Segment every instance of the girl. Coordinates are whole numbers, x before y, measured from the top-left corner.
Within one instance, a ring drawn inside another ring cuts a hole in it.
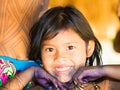
[[[73,80],[75,80],[77,82],[82,83],[80,84],[85,83],[92,82],[99,79],[104,78],[106,77],[110,79],[109,85],[109,89],[112,90],[120,90],[120,84],[119,86],[120,82],[120,74],[119,69],[120,71],[120,66],[119,64],[117,65],[110,65],[96,66],[92,66],[79,68],[75,75],[73,76]],[[117,38],[113,44],[115,51],[119,52],[120,50],[120,45],[119,47],[120,40],[119,42],[120,36],[119,38],[120,32],[118,31],[117,37],[115,38]],[[120,18],[120,1],[118,4],[118,18]]]
[[[77,71],[80,67],[85,66],[91,66],[95,65],[97,66],[102,64],[101,57],[101,46],[99,42],[93,33],[93,32],[90,26],[85,18],[82,14],[83,13],[79,12],[76,8],[69,6],[63,7],[57,6],[59,7],[55,7],[48,10],[33,27],[30,33],[31,38],[29,58],[33,60],[37,60],[38,61],[42,64],[44,69],[50,74],[58,80],[68,86],[67,89],[69,86],[69,89],[77,88],[78,84],[79,83],[74,83],[74,81],[72,79],[73,76]],[[96,88],[93,86],[91,86],[91,88]],[[83,86],[79,86],[80,89]],[[72,84],[77,84],[77,86],[75,85]]]
[[[61,6],[57,6],[59,7],[54,7],[45,12],[38,22],[32,27],[30,34],[31,39],[30,44],[29,60],[30,59],[40,63],[42,68],[36,67],[32,67],[22,72],[16,76],[17,78],[12,79],[12,80],[14,84],[17,80],[18,86],[20,86],[21,87],[34,77],[40,85],[44,86],[48,86],[50,88],[44,88],[47,90],[53,90],[57,88],[61,89],[62,90],[90,90],[97,90],[101,89],[102,90],[106,90],[104,86],[101,85],[106,85],[106,82],[96,83],[89,83],[82,85],[81,85],[73,79],[73,77],[79,69],[81,67],[86,66],[91,66],[95,65],[97,66],[102,65],[101,56],[101,46],[99,42],[95,36],[90,26],[85,18],[80,11],[79,11],[75,8],[71,6],[67,6],[63,7]],[[5,86],[7,87],[10,83],[7,83]],[[25,74],[29,74],[29,77],[26,76],[27,75]],[[25,76],[27,77],[25,78],[23,77]],[[40,89],[38,90],[42,90],[44,89]]]

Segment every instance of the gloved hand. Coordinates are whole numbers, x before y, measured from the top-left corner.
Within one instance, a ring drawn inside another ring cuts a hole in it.
[[[53,85],[57,88],[61,89],[59,90],[64,90],[64,86],[61,84],[63,83],[61,83],[56,79],[48,73],[43,69],[39,67],[37,67],[36,69],[35,67],[34,76],[36,80],[37,80],[39,84],[43,86],[46,90],[53,90]]]
[[[73,81],[77,81],[75,82],[81,84],[86,83],[97,80],[98,79],[104,76],[105,76],[105,74],[103,70],[102,71],[102,66],[89,66],[85,67],[80,67],[76,73],[75,73],[73,77]]]

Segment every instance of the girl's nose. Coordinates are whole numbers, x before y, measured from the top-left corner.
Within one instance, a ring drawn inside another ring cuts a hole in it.
[[[62,61],[66,59],[64,58],[67,58],[67,52],[66,54],[65,50],[60,50],[56,52],[55,59],[56,60]]]

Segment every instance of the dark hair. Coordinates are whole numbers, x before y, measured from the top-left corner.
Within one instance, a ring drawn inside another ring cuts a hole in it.
[[[95,48],[93,53],[91,57],[86,59],[86,65],[92,66],[95,61],[96,65],[100,65],[102,64],[101,57],[101,50],[102,52],[101,46],[99,42],[95,36],[90,26],[85,18],[80,11],[78,11],[75,7],[71,6],[67,6],[63,7],[61,6],[57,6],[59,7],[54,7],[50,9],[46,12],[44,14],[40,19],[32,28],[30,32],[30,36],[31,40],[30,45],[29,59],[36,60],[41,60],[41,56],[40,58],[41,53],[40,48],[41,50],[41,45],[44,40],[50,39],[56,36],[60,31],[60,29],[65,28],[71,28],[86,42],[86,46],[88,44],[89,40],[94,40],[95,44]]]
[[[116,52],[120,53],[120,28],[118,32],[117,32],[113,42],[113,47]]]

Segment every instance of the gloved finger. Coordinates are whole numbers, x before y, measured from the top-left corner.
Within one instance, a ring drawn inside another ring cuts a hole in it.
[[[44,79],[38,79],[37,82],[42,86],[45,88],[51,87],[51,86],[48,81],[47,81]]]
[[[62,84],[67,90],[72,90],[70,87],[73,82],[71,79],[69,82]]]
[[[53,77],[48,78],[50,79],[50,80],[56,88],[60,88],[60,90],[65,90],[64,86],[63,85],[63,84]]]
[[[48,87],[46,87],[46,90],[53,90],[53,87],[48,84]],[[47,85],[46,84],[46,86],[47,86]]]

